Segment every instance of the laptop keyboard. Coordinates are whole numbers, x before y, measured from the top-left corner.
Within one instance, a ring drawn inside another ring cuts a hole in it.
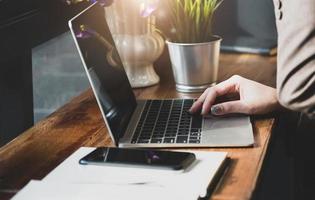
[[[173,100],[148,100],[143,111],[138,124],[136,128],[132,139],[132,143],[200,143],[201,137],[202,116],[192,116],[187,112],[195,100],[190,99],[175,99]]]

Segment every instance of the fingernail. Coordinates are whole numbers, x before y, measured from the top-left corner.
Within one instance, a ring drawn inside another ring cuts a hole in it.
[[[189,108],[188,111],[188,112],[192,113],[193,111],[193,106]]]
[[[222,110],[221,106],[212,106],[211,109],[211,113],[214,114],[219,114],[223,111]]]

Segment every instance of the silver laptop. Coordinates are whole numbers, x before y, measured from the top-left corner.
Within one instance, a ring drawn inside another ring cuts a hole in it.
[[[143,100],[137,101],[135,97],[127,77],[105,18],[104,9],[96,3],[93,4],[69,21],[69,25],[77,48],[103,117],[111,137],[116,145],[122,147],[207,147],[250,146],[254,143],[252,127],[248,116],[226,117],[203,116],[199,115],[194,116],[190,115],[187,111],[191,106],[195,99],[185,99]]]

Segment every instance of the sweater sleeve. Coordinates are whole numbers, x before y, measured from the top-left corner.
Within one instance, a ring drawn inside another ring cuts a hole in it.
[[[315,118],[315,0],[274,0],[275,12],[277,19],[278,41],[277,76],[277,87],[278,97],[281,104],[289,109],[302,112],[306,114],[311,118]]]

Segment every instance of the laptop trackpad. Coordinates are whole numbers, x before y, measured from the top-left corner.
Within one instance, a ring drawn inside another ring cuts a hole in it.
[[[216,145],[221,146],[249,146],[254,143],[253,132],[252,127],[249,116],[239,115],[232,115],[228,116],[208,116],[204,117],[202,132],[203,132],[202,137],[202,143],[207,143]]]

